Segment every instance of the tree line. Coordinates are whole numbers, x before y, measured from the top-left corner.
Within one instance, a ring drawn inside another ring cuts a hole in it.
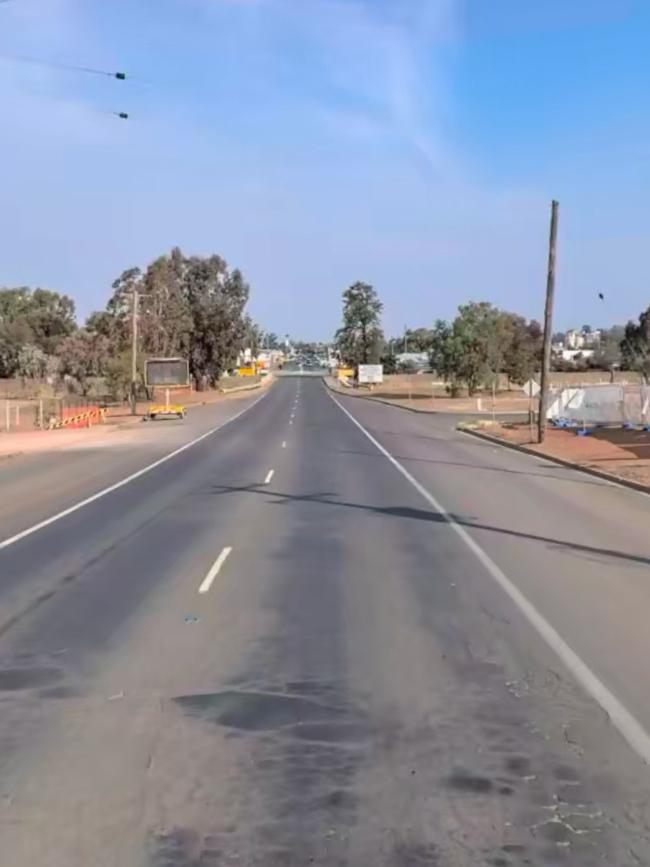
[[[386,373],[398,372],[397,355],[407,351],[426,354],[433,370],[444,379],[451,394],[457,394],[463,388],[471,395],[480,388],[496,388],[504,375],[509,383],[523,384],[541,369],[542,329],[538,322],[499,308],[487,302],[471,302],[459,306],[457,315],[452,321],[436,320],[431,328],[423,327],[406,331],[403,335],[386,340],[381,325],[382,304],[375,289],[369,284],[358,281],[343,292],[343,321],[335,336],[335,343],[345,364],[353,365],[383,362]],[[577,366],[609,369],[615,366],[640,372],[645,380],[650,374],[650,307],[639,316],[638,324],[631,321],[624,327],[617,326],[603,331],[599,347],[592,358],[577,362]]]
[[[204,257],[184,255],[180,249],[174,248],[142,269],[136,267],[125,270],[112,284],[112,294],[104,310],[92,313],[81,328],[76,323],[74,302],[69,296],[42,289],[0,289],[0,377],[59,378],[85,394],[97,377],[103,377],[110,392],[121,398],[127,394],[130,377],[132,309],[134,292],[139,294],[139,372],[143,370],[143,358],[179,356],[188,359],[191,377],[198,389],[214,385],[225,370],[233,367],[241,350],[249,346],[255,353],[264,340],[264,334],[245,312],[250,292],[249,285],[239,269],[231,269],[219,255]]]

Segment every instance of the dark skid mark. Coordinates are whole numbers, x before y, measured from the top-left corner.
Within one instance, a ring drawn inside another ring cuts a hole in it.
[[[39,698],[52,699],[66,699],[79,697],[82,693],[74,687],[61,685],[59,686],[48,687],[39,690],[38,695]]]
[[[63,673],[58,669],[47,667],[18,667],[0,670],[0,691],[14,691],[47,686],[63,678]]]
[[[312,700],[300,697],[271,693],[227,690],[221,692],[180,696],[174,700],[189,715],[221,726],[249,731],[269,731],[310,722],[323,721],[338,716],[340,712]]]
[[[445,781],[448,787],[460,791],[481,794],[493,791],[494,787],[492,780],[486,777],[472,774],[462,769],[458,769],[451,774]]]
[[[505,762],[505,767],[510,773],[522,776],[527,775],[531,773],[531,767],[530,760],[528,757],[521,755],[514,755],[507,758]]]
[[[395,845],[390,863],[394,867],[437,867],[442,864],[440,853],[438,849],[434,844],[420,843],[400,842]]]
[[[306,722],[291,728],[288,733],[300,740],[318,743],[333,743],[343,747],[347,745],[352,746],[358,745],[360,741],[366,740],[369,733],[367,726],[353,722],[322,722],[314,723]]]

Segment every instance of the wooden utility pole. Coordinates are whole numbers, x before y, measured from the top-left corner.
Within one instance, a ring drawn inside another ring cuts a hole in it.
[[[137,408],[137,360],[138,338],[138,318],[139,294],[137,290],[133,290],[132,297],[132,336],[131,359],[131,385],[130,392],[131,414],[136,416]]]
[[[548,406],[548,399],[550,372],[552,332],[552,319],[555,283],[556,250],[558,215],[559,203],[553,199],[551,206],[551,214],[547,279],[543,339],[543,351],[540,390],[538,425],[538,443],[544,442],[547,423],[546,417]]]

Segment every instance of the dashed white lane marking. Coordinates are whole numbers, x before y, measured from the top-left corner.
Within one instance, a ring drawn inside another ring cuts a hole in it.
[[[135,480],[201,442],[237,419],[250,410],[269,393],[265,392],[252,403],[230,418],[159,459],[111,485],[34,525],[0,542],[0,550],[5,548],[88,505]]]
[[[274,471],[272,468],[267,474],[264,481],[264,484],[267,485],[270,483],[274,475]]]
[[[199,594],[206,594],[210,589],[213,582],[219,573],[223,565],[232,551],[232,547],[228,546],[223,548],[223,549],[205,577],[199,588]]]
[[[286,449],[287,445],[287,442],[283,440],[281,448]]]
[[[491,576],[510,598],[538,633],[561,660],[578,682],[607,713],[611,721],[628,743],[646,763],[650,764],[650,734],[636,718],[596,675],[575,651],[566,642],[555,629],[462,526],[458,524],[450,513],[446,511],[436,498],[401,465],[332,394],[328,392],[333,401],[442,518],[474,554]]]

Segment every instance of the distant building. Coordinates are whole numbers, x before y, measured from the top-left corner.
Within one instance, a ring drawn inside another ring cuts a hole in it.
[[[573,362],[587,359],[593,357],[595,353],[595,349],[580,348],[582,349],[562,349],[555,355],[563,360]]]
[[[564,339],[564,347],[569,351],[573,351],[581,349],[585,344],[585,337],[582,331],[573,329],[566,331]]]
[[[584,348],[593,348],[599,346],[602,333],[600,329],[590,330],[583,330],[571,329],[564,334],[563,348],[569,350],[580,350]]]

